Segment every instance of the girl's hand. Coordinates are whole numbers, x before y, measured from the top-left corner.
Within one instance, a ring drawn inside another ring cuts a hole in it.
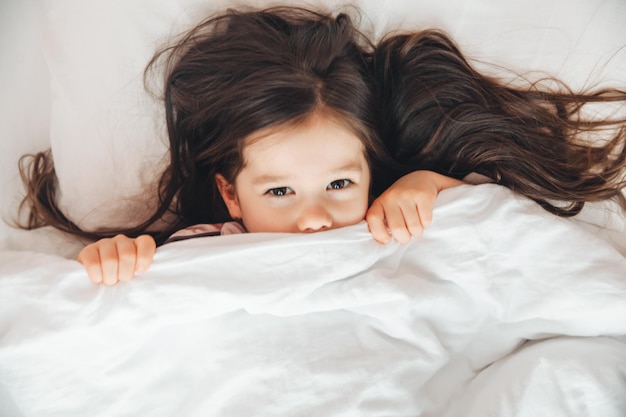
[[[128,281],[137,273],[145,272],[152,262],[153,257],[156,251],[156,242],[150,235],[142,235],[136,238],[130,238],[121,234],[111,238],[102,239],[83,248],[77,259],[86,269],[88,275],[92,282],[109,286],[114,285],[118,282]]]
[[[381,243],[388,243],[392,236],[401,243],[406,243],[410,241],[412,236],[421,236],[424,227],[431,223],[433,207],[438,193],[442,190],[464,184],[464,182],[429,171],[415,171],[400,178],[374,201],[366,214],[366,219],[369,229],[375,240]]]

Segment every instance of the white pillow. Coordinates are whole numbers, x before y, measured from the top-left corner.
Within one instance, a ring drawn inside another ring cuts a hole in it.
[[[159,172],[152,167],[159,163],[167,148],[159,102],[144,91],[142,73],[143,69],[153,53],[172,30],[171,17],[182,14],[183,2],[158,2],[136,1],[68,1],[50,2],[48,6],[48,29],[45,46],[51,77],[52,102],[51,145],[61,191],[61,205],[71,218],[83,227],[112,226],[140,219],[132,215],[141,204],[139,200],[127,200],[138,195]]]
[[[170,37],[184,30],[213,11],[237,4],[226,0],[210,2],[203,0],[56,0],[47,2],[46,30],[44,47],[51,76],[52,102],[50,139],[61,191],[61,206],[75,222],[86,228],[128,225],[149,214],[150,203],[145,194],[154,191],[153,181],[158,178],[167,148],[161,104],[144,91],[142,75],[145,66],[156,50],[165,44]],[[617,54],[608,65],[604,65],[626,41],[621,19],[626,13],[626,3],[619,0],[576,2],[565,0],[546,2],[542,0],[506,2],[456,0],[447,2],[403,0],[384,2],[366,0],[359,3],[364,15],[363,24],[380,34],[400,26],[415,28],[438,27],[448,30],[470,55],[513,68],[545,70],[581,87],[590,77],[615,83],[617,74],[626,73],[626,53]],[[332,6],[343,2],[327,0],[320,3]],[[265,5],[273,3],[259,0],[252,4]]]

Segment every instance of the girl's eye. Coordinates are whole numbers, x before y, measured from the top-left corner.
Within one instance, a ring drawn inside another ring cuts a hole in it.
[[[293,191],[288,187],[276,187],[278,188],[273,188],[268,190],[265,194],[272,196],[280,197],[285,196],[292,193]]]
[[[346,187],[351,184],[352,184],[352,181],[347,179],[343,179],[339,180],[336,180],[330,183],[327,187],[327,189],[333,190],[342,189]]]

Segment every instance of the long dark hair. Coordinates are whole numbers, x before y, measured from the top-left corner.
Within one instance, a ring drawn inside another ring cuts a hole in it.
[[[544,88],[542,83],[516,88],[478,73],[466,60],[455,43],[442,31],[426,30],[419,32],[389,36],[378,44],[373,61],[374,78],[377,82],[375,101],[378,107],[377,125],[397,165],[398,176],[418,169],[425,169],[460,178],[472,172],[483,174],[497,182],[533,199],[550,212],[563,216],[573,216],[580,212],[585,202],[616,199],[626,208],[626,200],[620,190],[626,186],[626,118],[599,119],[583,115],[584,106],[591,103],[626,102],[626,91],[607,89],[586,93],[575,93],[557,80],[547,79],[557,88]]]
[[[576,94],[563,85],[557,92],[535,85],[517,89],[474,71],[450,38],[437,30],[389,36],[374,47],[345,14],[335,16],[296,8],[276,8],[264,10],[232,11],[202,22],[172,46],[157,53],[145,72],[165,71],[164,98],[171,161],[159,182],[157,206],[144,222],[132,228],[91,231],[80,230],[57,206],[54,168],[49,150],[22,160],[21,171],[28,192],[20,207],[30,209],[24,228],[50,225],[77,235],[95,239],[123,233],[133,237],[146,232],[157,220],[169,219],[166,225],[153,234],[159,243],[172,232],[188,225],[230,220],[213,179],[218,172],[232,182],[242,166],[243,139],[265,127],[302,122],[316,111],[323,111],[349,126],[364,144],[372,173],[373,197],[402,175],[417,169],[427,169],[460,178],[471,172],[484,174],[519,193],[532,198],[552,213],[564,216],[576,215],[586,202],[616,198],[626,208],[626,200],[620,191],[625,185],[624,170],[626,163],[626,119],[619,118],[595,120],[583,117],[583,107],[589,103],[625,102],[626,92],[611,89]],[[584,135],[602,134],[605,129],[614,133],[607,139],[589,143]]]
[[[133,236],[143,233],[156,221],[165,218],[171,220],[164,229],[154,234],[159,242],[176,230],[193,224],[222,222],[230,219],[215,183],[215,175],[219,173],[232,183],[243,165],[242,154],[244,139],[260,129],[291,123],[303,122],[314,113],[321,111],[347,126],[361,139],[374,177],[377,166],[382,165],[386,157],[375,130],[372,93],[373,89],[369,64],[373,45],[356,28],[347,14],[333,15],[293,7],[240,11],[230,10],[225,14],[201,22],[173,45],[157,53],[147,67],[145,80],[150,81],[155,70],[164,72],[164,99],[169,145],[169,163],[158,184],[158,205],[146,221],[130,229],[116,230],[83,231],[63,215],[56,205],[54,181],[54,167],[48,154],[36,154],[30,167],[24,166],[22,172],[29,191],[24,203],[30,207],[29,228],[50,224],[65,231],[91,238],[99,238],[121,233]]]

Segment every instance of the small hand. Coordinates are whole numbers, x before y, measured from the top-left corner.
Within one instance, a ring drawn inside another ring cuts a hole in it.
[[[146,271],[152,262],[153,257],[156,251],[156,242],[150,235],[142,235],[136,238],[130,238],[121,234],[111,238],[106,238],[85,246],[76,260],[85,266],[88,275],[92,282],[109,286],[132,279],[135,274]]]
[[[413,236],[419,236],[423,233],[423,229],[432,222],[432,214],[437,195],[441,190],[464,184],[462,181],[451,178],[429,171],[415,171],[400,178],[374,201],[366,214],[366,221],[375,240],[382,243],[388,243],[392,236],[400,243],[408,243]]]

